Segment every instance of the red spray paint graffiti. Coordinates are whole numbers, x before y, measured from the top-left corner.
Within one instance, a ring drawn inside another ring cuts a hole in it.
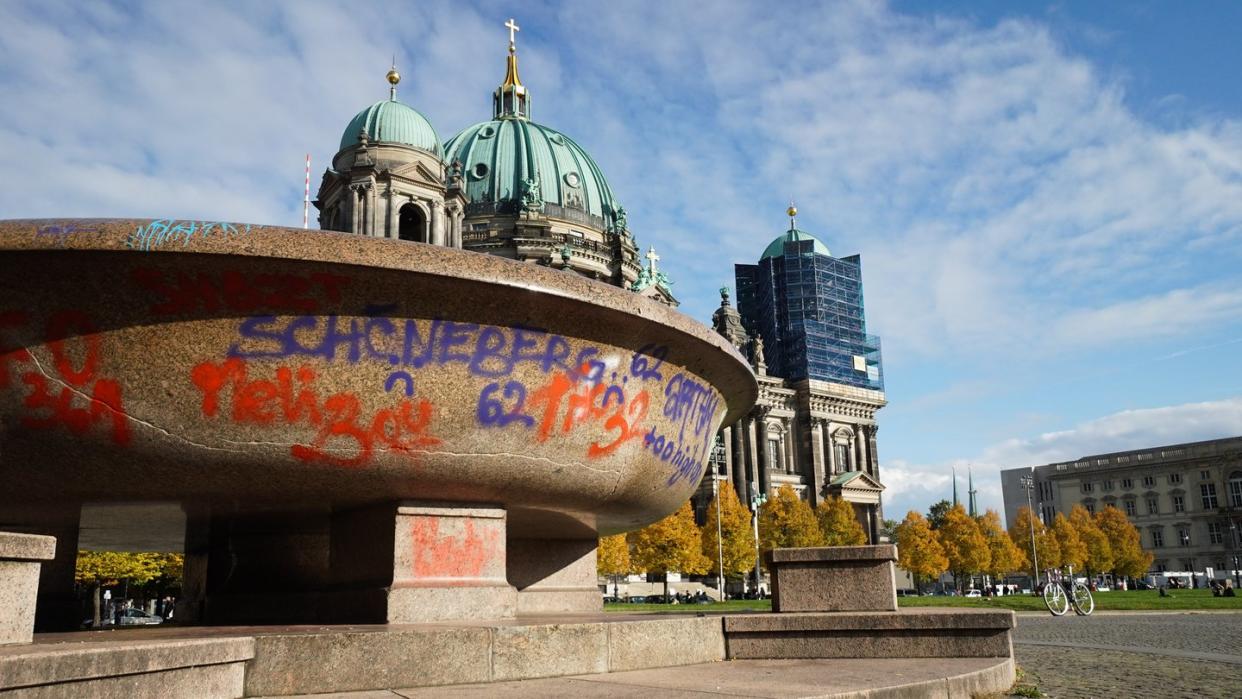
[[[361,403],[356,395],[344,391],[321,398],[315,385],[316,373],[308,365],[293,369],[283,366],[276,368],[274,380],[249,378],[247,364],[241,359],[231,358],[219,363],[203,362],[191,369],[190,379],[202,393],[201,411],[205,417],[215,417],[221,411],[221,394],[228,393],[228,411],[225,417],[238,424],[289,425],[304,424],[319,428],[311,443],[291,445],[291,454],[299,460],[351,467],[363,466],[370,461],[377,447],[385,451],[413,452],[438,445],[441,441],[429,433],[433,406],[425,399],[403,399],[394,406],[378,410],[372,416],[363,416]]]
[[[477,530],[475,522],[469,519],[462,520],[463,535],[458,536],[440,531],[441,518],[436,517],[418,517],[413,521],[412,530],[413,575],[418,578],[478,578],[489,568],[494,568],[502,554],[500,530],[484,528],[481,532]]]
[[[93,322],[81,311],[67,310],[53,314],[48,320],[44,337],[52,359],[53,373],[46,372],[27,348],[22,346],[0,351],[0,389],[12,387],[11,369],[19,363],[28,366],[30,370],[18,372],[18,376],[27,389],[22,404],[29,412],[22,417],[22,426],[37,429],[63,427],[75,434],[86,434],[96,423],[105,425],[113,442],[121,446],[128,445],[131,438],[128,421],[124,412],[121,385],[114,380],[98,376],[101,361],[99,336]],[[0,330],[30,327],[29,317],[22,311],[0,312]],[[77,365],[74,355],[79,355],[81,364]]]

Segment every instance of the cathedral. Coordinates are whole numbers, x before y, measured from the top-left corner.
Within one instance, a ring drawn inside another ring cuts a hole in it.
[[[515,36],[520,27],[508,20],[509,44],[505,76],[493,94],[492,119],[467,127],[443,144],[425,115],[396,99],[400,76],[395,67],[388,72],[389,96],[358,112],[344,129],[338,150],[324,175],[315,201],[321,229],[427,243],[476,251],[561,269],[635,291],[671,306],[677,306],[668,276],[656,267],[659,257],[652,248],[642,255],[628,224],[625,208],[618,202],[597,163],[571,137],[531,120],[531,94],[519,78]]]
[[[320,229],[454,247],[556,268],[625,288],[671,306],[679,305],[653,247],[642,253],[628,224],[626,214],[594,159],[573,138],[531,120],[531,94],[519,77],[515,37],[520,27],[508,20],[509,44],[503,80],[492,94],[492,119],[471,125],[443,143],[425,115],[396,98],[401,77],[394,66],[387,74],[389,96],[359,111],[349,122],[315,199]],[[789,230],[768,244],[758,264],[735,266],[739,308],[733,309],[726,288],[712,322],[752,363],[760,388],[759,402],[745,419],[720,431],[713,473],[708,473],[694,500],[700,518],[711,497],[713,477],[732,482],[741,499],[753,508],[769,494],[787,483],[814,506],[828,495],[838,495],[853,503],[858,518],[876,543],[881,519],[875,412],[885,405],[878,339],[865,334],[859,257],[833,258],[821,241],[798,229],[791,206]]]

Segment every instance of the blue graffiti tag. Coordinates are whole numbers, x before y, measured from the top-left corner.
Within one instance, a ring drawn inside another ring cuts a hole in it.
[[[170,219],[156,219],[145,225],[140,225],[127,239],[126,246],[132,249],[147,251],[161,247],[167,243],[180,242],[182,247],[187,247],[194,238],[205,238],[214,235],[227,237],[246,234],[263,227],[223,222],[195,221],[181,221]]]
[[[406,371],[396,371],[389,375],[385,382],[384,388],[386,393],[391,393],[397,382],[400,381],[405,381],[404,395],[408,397],[412,396],[414,392],[414,381],[412,376]]]

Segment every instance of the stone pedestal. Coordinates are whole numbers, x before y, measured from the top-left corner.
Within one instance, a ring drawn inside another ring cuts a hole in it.
[[[766,559],[771,573],[773,612],[789,612],[893,611],[897,609],[894,563],[896,559],[896,548],[892,545],[778,549],[767,552]]]
[[[392,583],[387,595],[387,622],[398,623],[468,619],[513,618],[516,608],[516,592],[506,579],[506,511],[502,508],[485,506],[437,505],[406,503],[396,508],[391,565]]]
[[[80,526],[81,506],[78,502],[7,505],[0,509],[0,531],[38,535],[55,538],[55,557],[38,564],[38,595],[35,612],[35,632],[73,631],[79,628],[82,620],[80,602],[75,590],[75,572]]]
[[[508,543],[508,580],[518,589],[517,612],[523,614],[574,612],[598,612],[602,610],[602,596],[599,590],[596,562],[597,539],[511,539]]]
[[[41,564],[54,558],[57,543],[54,537],[0,532],[0,610],[0,644],[31,643],[35,622],[35,608],[38,594]]]

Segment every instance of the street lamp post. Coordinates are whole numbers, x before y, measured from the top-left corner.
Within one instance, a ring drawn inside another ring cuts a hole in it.
[[[1020,477],[1020,482],[1022,486],[1026,491],[1028,504],[1031,546],[1032,553],[1033,567],[1035,575],[1035,589],[1038,590],[1040,583],[1038,561],[1036,547],[1034,526],[1033,526],[1035,514],[1032,505],[1031,496],[1031,492],[1034,488],[1033,468],[1032,474]]]
[[[719,485],[720,475],[713,464],[713,493],[716,504],[717,524],[718,562],[718,592],[722,603],[725,599],[725,591],[724,587],[722,533],[720,501],[720,492]]]
[[[759,508],[766,500],[766,494],[758,493],[758,483],[751,483],[751,488],[752,496],[751,500],[753,519],[753,531],[756,556],[755,565],[755,591],[759,590],[761,582],[761,565],[759,531]]]

